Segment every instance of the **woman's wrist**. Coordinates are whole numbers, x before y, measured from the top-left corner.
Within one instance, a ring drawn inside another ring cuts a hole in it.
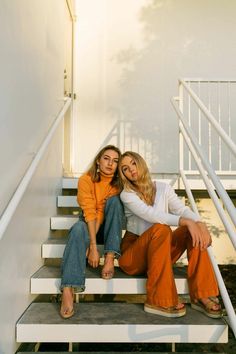
[[[188,218],[182,217],[182,215],[179,219],[179,226],[188,226],[192,224],[193,222],[194,224],[194,221]]]

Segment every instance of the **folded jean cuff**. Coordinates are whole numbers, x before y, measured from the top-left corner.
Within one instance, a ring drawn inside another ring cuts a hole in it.
[[[122,255],[120,254],[122,253],[112,250],[107,249],[109,250],[105,249],[104,249],[104,254],[106,254],[110,252],[111,253],[115,253],[115,258],[119,259],[118,258]]]
[[[62,293],[64,287],[68,287],[73,288],[75,294],[78,293],[84,292],[85,290],[85,285],[76,285],[68,284],[65,284],[61,285],[60,289]]]

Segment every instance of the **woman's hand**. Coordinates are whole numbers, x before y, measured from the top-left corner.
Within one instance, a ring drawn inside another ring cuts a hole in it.
[[[98,250],[97,249],[97,245],[94,243],[90,244],[90,245],[88,249],[87,258],[88,256],[88,261],[89,265],[93,267],[94,268],[98,267],[100,259],[100,255]]]
[[[212,240],[209,232],[205,224],[201,222],[196,222],[190,219],[185,218],[181,217],[179,221],[179,225],[182,226],[186,226],[192,238],[193,243],[193,247],[200,247],[201,251],[205,249],[211,244]]]

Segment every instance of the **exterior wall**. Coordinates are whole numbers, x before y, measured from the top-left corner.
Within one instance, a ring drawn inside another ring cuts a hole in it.
[[[64,91],[65,46],[64,35],[65,22],[68,21],[68,12],[65,0],[17,0],[13,1],[1,0],[0,21],[1,25],[0,40],[1,54],[0,121],[1,125],[0,134],[1,149],[0,154],[0,215],[1,215],[27,169],[39,147],[63,105]],[[30,276],[42,265],[41,254],[41,243],[49,237],[50,217],[56,214],[56,196],[61,188],[63,129],[62,123],[58,128],[31,181],[5,233],[0,241],[0,282],[1,286],[0,299],[0,354],[14,353],[19,345],[15,341],[15,323],[34,297],[30,295]]]
[[[0,173],[1,177],[0,202],[0,214],[1,214],[16,188],[49,129],[63,103],[64,77],[64,57],[63,48],[64,44],[63,37],[64,17],[66,9],[65,0],[48,0],[37,1],[23,0],[10,1],[4,0],[1,3],[0,19],[1,27],[0,36],[1,54],[0,117],[1,121],[0,138],[1,145],[0,158]]]
[[[235,58],[236,54],[235,19],[236,4],[235,0],[165,0],[102,0],[98,1],[88,0],[77,0],[77,11],[78,15],[77,64],[76,87],[78,95],[77,111],[78,115],[78,129],[74,134],[77,144],[74,166],[74,172],[82,173],[99,147],[108,142],[118,143],[122,149],[138,149],[146,158],[153,173],[178,172],[178,134],[177,119],[169,99],[177,94],[177,78],[182,77],[216,77],[231,78],[235,76],[236,65]],[[122,131],[120,138],[108,136],[113,126],[119,119],[135,121],[126,130],[126,143]]]
[[[41,161],[37,170],[26,192],[15,213],[13,218],[0,242],[0,282],[1,286],[0,299],[0,354],[14,353],[19,345],[15,340],[15,326],[18,319],[33,300],[35,296],[30,294],[30,277],[43,265],[43,261],[41,257],[41,246],[44,241],[48,239],[50,228],[50,216],[56,215],[56,195],[60,194],[62,169],[61,158],[62,148],[62,126],[60,126],[47,152]]]

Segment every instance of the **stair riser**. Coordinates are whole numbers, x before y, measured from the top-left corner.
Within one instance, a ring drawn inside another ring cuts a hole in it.
[[[105,325],[101,324],[97,325],[79,325],[73,324],[59,325],[34,324],[29,325],[19,324],[17,326],[17,342],[81,342],[91,342],[104,343],[102,342],[111,343],[123,342],[126,343],[185,343],[226,343],[227,341],[228,332],[226,327],[222,325],[222,326],[187,325],[174,325],[174,319],[173,324],[168,327],[164,325],[121,325],[123,324],[115,325]]]
[[[75,196],[58,196],[57,199],[57,206],[60,207],[79,207],[77,200],[77,197]]]
[[[146,294],[146,279],[113,279],[108,281],[101,279],[86,279],[86,290],[82,294]],[[44,279],[31,278],[31,294],[56,294],[60,293],[60,288],[61,278],[42,278]],[[178,294],[188,294],[188,287],[186,279],[175,279]]]
[[[78,217],[52,217],[51,220],[51,230],[68,230],[78,221]]]

